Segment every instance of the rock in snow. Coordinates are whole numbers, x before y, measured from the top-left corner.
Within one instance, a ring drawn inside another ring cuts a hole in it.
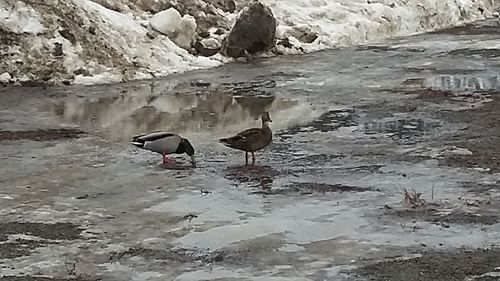
[[[225,38],[225,54],[234,57],[266,50],[275,46],[275,53],[294,54],[383,40],[393,36],[401,36],[440,29],[490,17],[500,5],[500,1],[482,0],[380,0],[376,1],[356,0],[261,0],[245,8],[249,1],[239,0],[59,0],[34,1],[0,0],[0,73],[3,79],[15,82],[67,83],[95,84],[144,79],[200,68],[214,67],[231,60],[219,54],[220,44]]]
[[[198,55],[205,56],[207,57],[212,56],[219,52],[221,45],[219,41],[217,39],[213,38],[205,38],[201,40],[196,42],[194,46],[195,50],[197,51]]]
[[[224,42],[222,47],[222,51],[225,55],[236,58],[246,56],[249,54],[253,54],[271,49],[275,43],[276,21],[270,8],[259,2],[250,5],[242,10],[228,36]]]
[[[191,49],[191,47],[195,40],[196,30],[197,27],[195,18],[190,15],[185,15],[181,17],[180,13],[174,8],[170,8],[156,14],[151,18],[150,23],[153,28],[167,36],[172,40],[179,46],[187,50]]]

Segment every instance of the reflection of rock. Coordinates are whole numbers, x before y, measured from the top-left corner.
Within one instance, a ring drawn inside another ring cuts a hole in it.
[[[261,3],[254,3],[244,9],[241,13],[235,24],[231,30],[228,36],[223,44],[222,51],[227,56],[236,58],[245,56],[256,53],[256,52],[268,50],[274,46],[276,27],[276,21],[270,9]]]
[[[53,111],[59,116],[68,121],[82,125],[93,130],[98,130],[116,140],[127,141],[131,135],[158,130],[171,130],[181,133],[185,132],[210,131],[217,130],[245,122],[253,122],[265,109],[269,111],[287,109],[296,106],[297,102],[285,100],[269,94],[250,95],[249,91],[245,95],[232,96],[239,91],[259,90],[254,85],[261,87],[270,86],[267,84],[237,83],[230,87],[229,85],[215,86],[209,83],[197,82],[192,86],[193,81],[180,84],[169,90],[175,93],[169,95],[162,89],[146,87],[142,93],[134,89],[134,94],[124,93],[117,93],[97,96],[93,95],[81,97],[71,96],[54,106]]]
[[[240,97],[236,97],[235,99],[238,104],[244,109],[248,110],[253,118],[258,119],[264,111],[268,111],[275,99],[275,96],[244,96]]]

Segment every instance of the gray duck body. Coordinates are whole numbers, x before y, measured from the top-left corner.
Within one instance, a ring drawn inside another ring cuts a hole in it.
[[[141,135],[135,136],[132,139],[132,144],[137,147],[164,155],[164,163],[165,161],[165,156],[169,154],[180,154],[187,153],[191,158],[194,165],[194,149],[190,142],[186,139],[176,134],[168,132],[159,131]]]

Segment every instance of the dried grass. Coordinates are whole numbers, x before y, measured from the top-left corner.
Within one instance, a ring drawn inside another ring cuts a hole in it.
[[[404,199],[403,201],[408,205],[413,208],[418,208],[422,207],[426,205],[426,201],[422,198],[421,197],[422,193],[419,193],[412,189],[413,190],[410,190],[404,189]]]

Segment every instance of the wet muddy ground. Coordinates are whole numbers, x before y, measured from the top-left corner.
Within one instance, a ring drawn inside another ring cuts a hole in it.
[[[496,20],[464,27],[362,47],[256,61],[251,64],[232,64],[217,69],[193,72],[160,80],[103,86],[47,88],[1,87],[0,114],[0,281],[9,280],[445,280],[500,280],[500,145],[499,57],[500,36]],[[185,155],[175,156],[174,164],[160,165],[161,157],[129,145],[130,136],[154,130],[173,130],[190,139],[196,149],[197,167],[192,167]],[[230,150],[217,143],[217,139],[258,124],[259,113],[269,109],[272,119],[273,143],[257,155],[257,165],[245,166],[244,153]]]

